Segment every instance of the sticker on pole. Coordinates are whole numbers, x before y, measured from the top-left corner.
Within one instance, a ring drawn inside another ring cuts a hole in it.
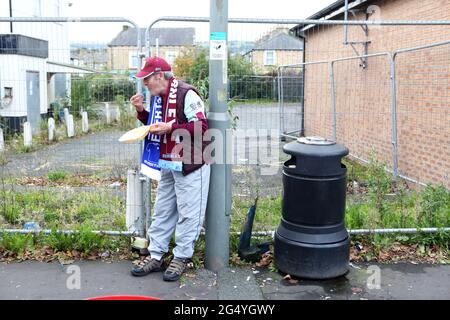
[[[227,58],[227,49],[226,32],[211,32],[210,37],[210,60],[226,60]]]

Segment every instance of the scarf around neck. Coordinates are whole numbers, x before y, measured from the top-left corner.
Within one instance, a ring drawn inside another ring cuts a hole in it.
[[[163,135],[160,143],[160,155],[159,164],[160,168],[168,169],[176,171],[182,171],[182,150],[180,142],[178,136],[172,137],[172,132],[167,134]],[[168,93],[165,116],[165,123],[172,123],[177,121],[177,103],[178,81],[175,77],[172,77],[169,82],[169,93]]]

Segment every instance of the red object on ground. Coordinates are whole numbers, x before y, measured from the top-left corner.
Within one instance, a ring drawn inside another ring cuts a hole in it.
[[[104,296],[89,298],[86,300],[160,300],[159,298],[147,296],[125,296],[127,295],[122,296],[118,295],[120,296]]]

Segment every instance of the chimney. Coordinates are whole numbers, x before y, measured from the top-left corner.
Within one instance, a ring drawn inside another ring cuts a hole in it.
[[[129,28],[129,26],[127,25],[123,25],[123,31],[127,31]]]

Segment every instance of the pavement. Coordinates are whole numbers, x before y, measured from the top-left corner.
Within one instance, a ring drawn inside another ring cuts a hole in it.
[[[141,295],[173,300],[338,300],[364,300],[427,299],[446,300],[450,299],[450,265],[417,265],[409,263],[385,264],[351,264],[349,273],[337,279],[322,281],[284,279],[282,274],[264,269],[257,269],[246,267],[229,268],[216,273],[203,269],[198,269],[189,273],[177,282],[163,282],[161,272],[137,278],[130,275],[131,262],[127,261],[112,262],[86,261],[78,261],[71,265],[63,265],[55,262],[47,263],[29,261],[20,263],[0,264],[0,299],[24,300],[31,299],[52,299],[74,300],[113,295]]]

